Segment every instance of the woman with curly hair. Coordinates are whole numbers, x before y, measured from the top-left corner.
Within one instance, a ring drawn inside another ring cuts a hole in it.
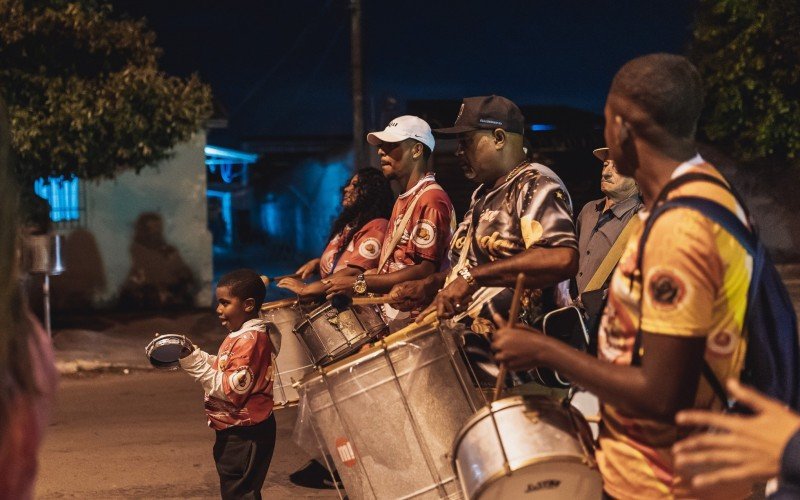
[[[57,382],[53,353],[50,340],[42,327],[29,311],[22,294],[19,276],[20,235],[18,214],[19,194],[10,159],[10,131],[6,105],[0,99],[0,281],[0,382],[0,471],[0,498],[32,499],[38,462],[37,457]]]
[[[382,244],[392,209],[394,197],[388,181],[379,170],[372,168],[363,168],[358,170],[343,189],[342,204],[342,211],[333,224],[330,235],[330,241],[320,257],[307,262],[296,271],[302,279],[285,278],[278,282],[279,287],[288,289],[303,297],[324,295],[324,287],[320,281],[307,284],[301,281],[318,272],[321,279],[336,274],[356,275],[377,266],[380,257]]]

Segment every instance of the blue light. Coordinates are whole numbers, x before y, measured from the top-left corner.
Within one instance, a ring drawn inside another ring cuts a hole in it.
[[[531,124],[530,129],[534,132],[547,131],[551,131],[556,129],[556,126],[551,124]]]
[[[62,177],[38,178],[34,183],[34,193],[49,202],[51,210],[50,217],[53,222],[67,221],[72,220],[79,220],[80,216],[80,200],[79,196],[80,182],[78,178],[75,178],[66,180]]]

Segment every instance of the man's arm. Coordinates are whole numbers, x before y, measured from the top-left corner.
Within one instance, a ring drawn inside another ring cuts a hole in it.
[[[436,272],[436,265],[431,261],[423,260],[418,264],[412,265],[397,271],[390,273],[382,274],[366,275],[365,279],[367,283],[367,291],[371,293],[388,293],[394,285],[407,281],[422,279]],[[337,274],[322,281],[325,285],[328,298],[335,294],[342,293],[352,294],[353,290],[353,285],[355,282],[355,276],[351,275],[341,275]]]
[[[496,360],[507,365],[509,369],[516,370],[543,367],[554,369],[574,383],[593,393],[602,401],[615,407],[628,414],[642,416],[667,422],[673,421],[676,412],[692,406],[699,381],[705,348],[705,337],[685,337],[657,334],[643,333],[642,344],[644,355],[640,366],[616,365],[598,359],[531,329],[525,328],[502,328],[494,334],[493,347],[496,351]]]
[[[514,256],[473,267],[470,271],[479,286],[493,287],[495,286],[514,287],[518,273],[526,274],[526,286],[530,288],[543,288],[572,277],[577,273],[578,265],[578,255],[575,249],[567,247],[557,247],[553,248],[534,246]]]

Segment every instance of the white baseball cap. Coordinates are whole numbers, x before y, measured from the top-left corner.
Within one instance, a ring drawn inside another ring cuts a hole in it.
[[[429,124],[425,121],[418,117],[410,115],[405,115],[396,118],[390,122],[384,130],[379,132],[372,132],[367,134],[367,142],[374,146],[378,146],[381,142],[396,143],[410,138],[416,140],[427,146],[432,152],[435,145],[435,141]]]

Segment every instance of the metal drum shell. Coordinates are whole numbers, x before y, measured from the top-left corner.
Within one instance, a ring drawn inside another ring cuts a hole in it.
[[[305,348],[295,335],[293,331],[296,324],[302,320],[302,311],[295,305],[271,308],[267,303],[260,313],[262,319],[266,322],[271,341],[279,345],[274,346],[279,351],[275,359],[275,376],[273,388],[273,396],[276,408],[286,407],[295,405],[299,400],[299,394],[293,384],[299,381],[315,368]],[[273,328],[277,330],[279,342],[275,341],[276,336],[269,330]]]
[[[555,401],[541,396],[514,396],[497,401],[481,409],[466,422],[453,443],[452,465],[458,476],[464,495],[470,499],[508,498],[525,495],[534,498],[553,499],[568,498],[576,500],[602,498],[602,480],[595,466],[591,445],[591,433],[584,419],[574,407],[565,408]],[[522,485],[526,490],[508,491]],[[548,478],[542,481],[542,474]]]
[[[453,439],[463,423],[479,405],[479,392],[464,382],[468,379],[466,368],[455,352],[455,347],[434,330],[418,335],[398,339],[340,361],[303,380],[301,388],[312,413],[318,440],[322,441],[332,457],[350,498],[460,498],[460,492],[450,465],[449,454]]]
[[[337,310],[329,301],[303,316],[303,320],[295,326],[294,331],[307,350],[309,356],[317,366],[324,366],[342,359],[356,351],[386,329],[386,325],[383,321],[377,308],[373,306],[353,305],[342,310]]]

